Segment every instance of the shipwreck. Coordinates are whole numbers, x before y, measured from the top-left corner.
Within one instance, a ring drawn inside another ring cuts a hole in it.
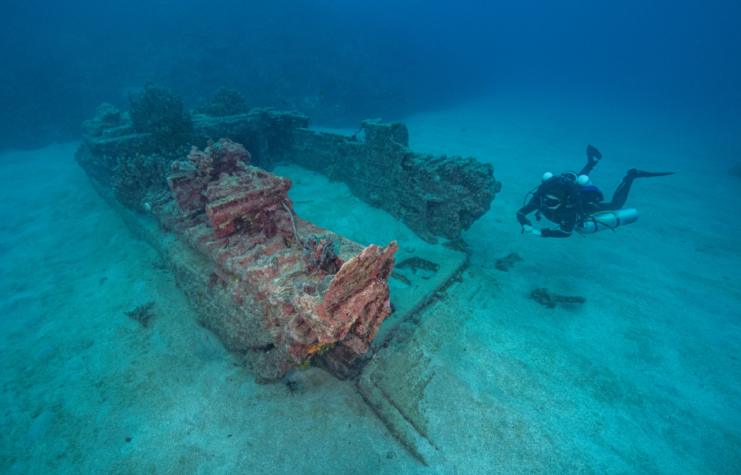
[[[178,99],[163,89],[148,85],[132,103],[131,112],[122,112],[107,103],[100,106],[94,119],[84,122],[85,134],[75,157],[97,191],[122,217],[131,229],[160,253],[205,327],[212,331],[229,351],[243,353],[261,383],[278,381],[293,368],[316,364],[342,379],[358,375],[372,351],[381,325],[394,311],[388,283],[394,271],[397,243],[363,246],[298,217],[288,196],[292,182],[271,172],[279,164],[294,163],[344,182],[355,196],[401,220],[423,240],[434,244],[441,239],[456,253],[445,273],[400,297],[396,310],[406,318],[427,302],[468,259],[461,233],[487,212],[501,185],[495,180],[491,165],[464,158],[415,153],[408,148],[408,132],[404,124],[367,120],[353,136],[310,130],[308,117],[298,113],[265,109],[240,110],[233,114],[183,113]]]

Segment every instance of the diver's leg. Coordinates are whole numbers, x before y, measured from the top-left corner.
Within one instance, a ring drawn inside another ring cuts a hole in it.
[[[627,200],[633,181],[637,177],[636,173],[631,173],[638,170],[631,169],[617,188],[613,195],[612,200],[608,205],[608,209],[614,210],[618,210],[622,208]]]
[[[594,167],[602,157],[602,154],[594,147],[588,144],[587,150],[588,162],[586,166],[580,171],[578,175],[587,175],[591,172]]]
[[[619,210],[624,206],[630,191],[634,179],[641,177],[649,177],[664,176],[673,174],[676,172],[661,172],[655,173],[638,170],[634,168],[629,170],[621,183],[616,190],[610,203],[601,203],[598,208],[600,211],[605,210]]]

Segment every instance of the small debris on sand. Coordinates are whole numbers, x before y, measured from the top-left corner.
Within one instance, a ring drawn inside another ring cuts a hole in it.
[[[129,312],[123,312],[130,318],[137,321],[142,324],[145,328],[149,327],[151,320],[155,315],[153,310],[155,303],[154,301],[145,304],[137,307],[133,310]]]
[[[523,260],[518,253],[511,253],[506,257],[501,259],[497,259],[495,266],[495,268],[501,271],[508,272],[512,268],[513,268],[515,263]]]
[[[531,297],[542,305],[543,305],[549,308],[555,308],[557,302],[580,304],[587,302],[584,297],[576,296],[564,296],[553,293],[544,288],[539,288],[532,291]]]

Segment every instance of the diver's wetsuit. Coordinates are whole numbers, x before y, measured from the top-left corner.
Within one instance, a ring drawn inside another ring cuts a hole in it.
[[[535,193],[529,203],[522,208],[517,213],[517,218],[522,226],[528,225],[532,227],[532,223],[525,216],[532,212],[538,210],[550,221],[558,224],[558,227],[553,229],[541,228],[541,237],[552,237],[563,238],[570,237],[576,229],[577,222],[579,221],[579,210],[565,207],[562,209],[552,210],[541,205],[540,201],[542,197]]]
[[[600,211],[614,211],[622,209],[626,201],[634,179],[641,176],[658,176],[672,174],[671,172],[663,173],[648,173],[631,168],[613,195],[612,201],[608,203],[600,203],[601,195],[596,201],[594,193],[588,197],[581,195],[579,186],[575,184],[557,180],[549,184],[548,188],[544,188],[546,184],[540,186],[535,192],[530,202],[517,212],[518,222],[523,226],[533,226],[526,216],[532,212],[537,210],[550,221],[559,225],[554,229],[541,228],[541,237],[568,238],[575,232],[584,215]],[[547,208],[542,201],[547,195],[554,193],[561,196],[560,203],[557,209]],[[577,176],[588,175],[598,162],[589,155],[587,165],[581,170]]]

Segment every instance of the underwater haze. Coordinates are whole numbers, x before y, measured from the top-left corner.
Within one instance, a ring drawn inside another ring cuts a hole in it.
[[[573,0],[561,2],[525,1],[474,2],[404,1],[343,2],[326,0],[260,1],[68,1],[8,0],[1,3],[0,149],[35,147],[79,137],[81,123],[102,101],[126,108],[128,92],[138,90],[148,81],[180,93],[188,110],[204,102],[217,87],[226,86],[240,91],[253,106],[295,109],[310,115],[316,124],[351,126],[368,117],[396,119],[415,112],[438,109],[485,93],[528,100],[586,104],[590,115],[598,116],[614,104],[643,113],[650,111],[661,121],[730,137],[739,136],[741,93],[737,84],[741,66],[741,5],[733,1],[626,1],[619,4]],[[740,151],[737,139],[731,150]]]
[[[741,286],[741,14],[741,1],[349,0],[1,0],[0,10],[0,474],[143,474],[280,475],[741,474]],[[595,200],[574,212],[569,193]],[[346,300],[327,311],[339,287]]]

